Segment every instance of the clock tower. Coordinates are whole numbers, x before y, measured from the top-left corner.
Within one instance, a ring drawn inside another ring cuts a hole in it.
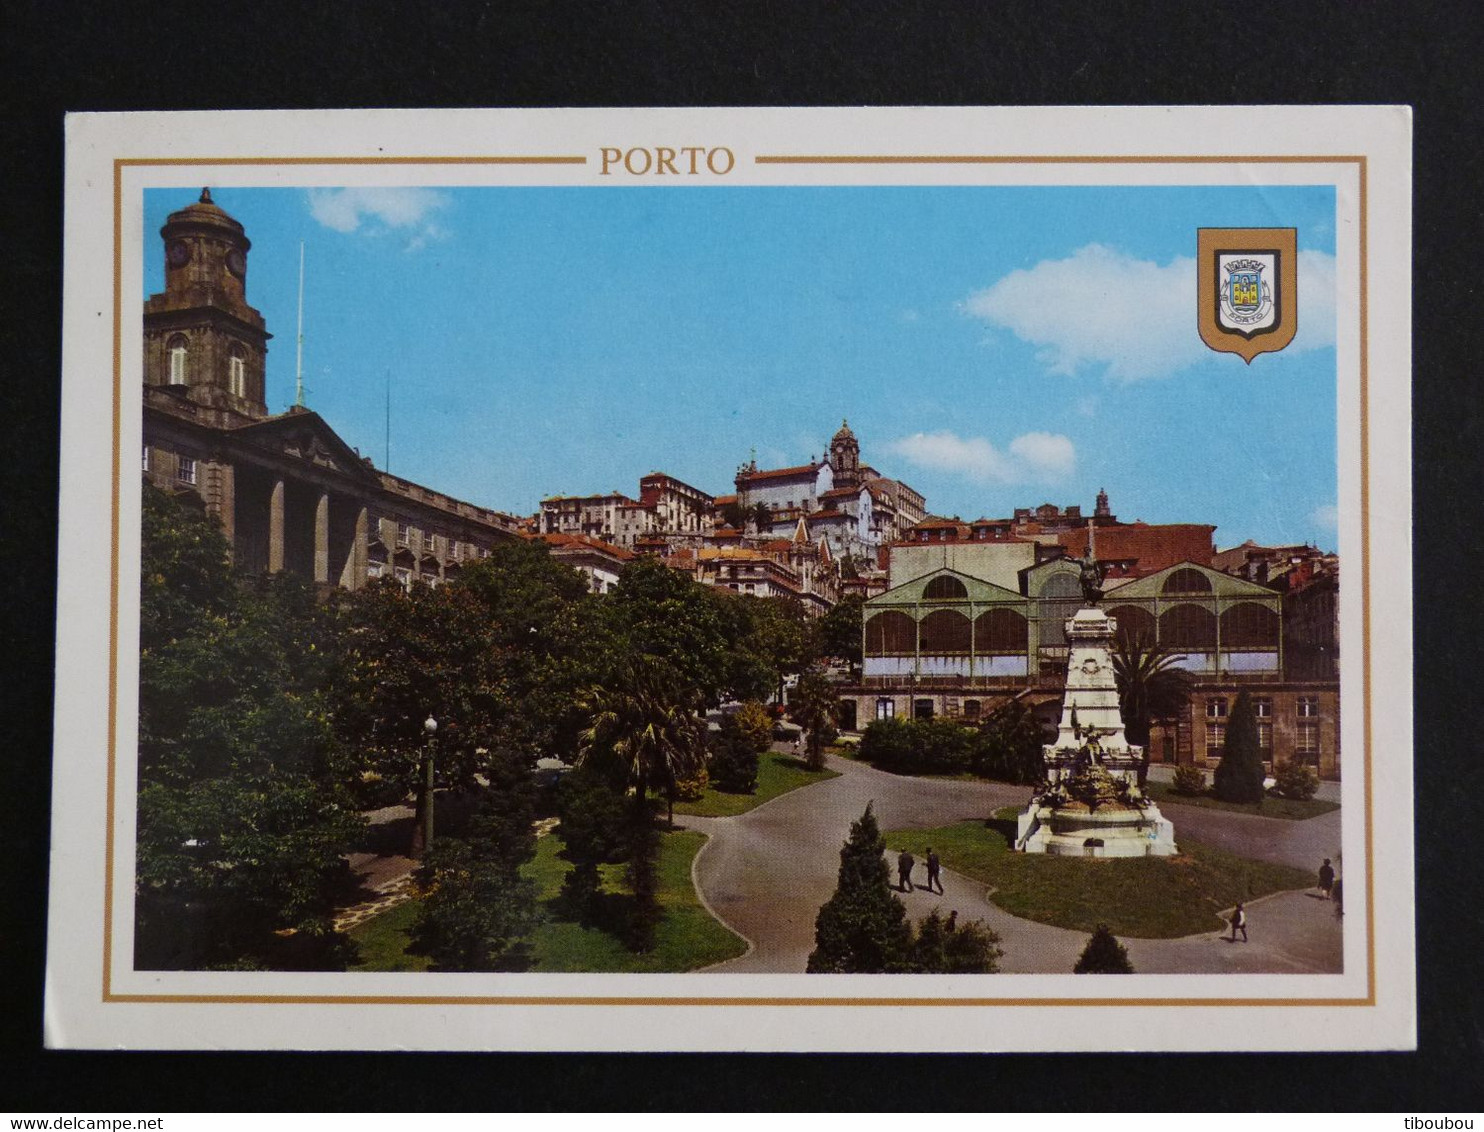
[[[209,189],[203,189],[197,202],[170,214],[161,231],[166,271],[164,292],[150,297],[144,305],[144,385],[191,402],[202,421],[225,427],[267,417],[264,381],[268,335],[262,315],[246,302],[247,255],[251,246],[242,225],[212,201]]]

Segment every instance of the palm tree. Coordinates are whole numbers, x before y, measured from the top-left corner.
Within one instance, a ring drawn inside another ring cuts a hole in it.
[[[699,696],[683,687],[673,670],[656,656],[638,656],[615,685],[590,689],[581,703],[593,722],[580,736],[579,763],[599,752],[610,751],[625,764],[641,810],[648,790],[664,791],[669,803],[669,821],[673,826],[673,805],[676,779],[694,776],[703,764],[707,724],[698,713]]]
[[[1138,774],[1139,787],[1145,786],[1151,758],[1149,748],[1151,725],[1154,721],[1176,718],[1189,700],[1193,681],[1189,672],[1177,665],[1186,657],[1169,653],[1156,643],[1140,634],[1130,638],[1120,636],[1112,659],[1128,743],[1141,746],[1144,751]]]

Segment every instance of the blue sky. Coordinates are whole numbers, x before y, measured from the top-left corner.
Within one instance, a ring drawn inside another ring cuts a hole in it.
[[[480,504],[530,514],[544,495],[636,490],[639,476],[658,469],[719,495],[754,448],[761,466],[795,465],[821,453],[844,416],[860,438],[864,460],[921,490],[935,514],[996,517],[1046,501],[1090,507],[1103,486],[1122,520],[1215,523],[1218,546],[1250,539],[1335,546],[1334,194],[1327,186],[1183,188],[742,188],[214,189],[215,201],[244,224],[251,241],[247,296],[269,322],[268,403],[275,413],[292,403],[299,241],[306,243],[304,368],[308,402],[349,443],[385,466],[386,388],[391,378],[391,471]],[[1291,347],[1252,362],[1208,350],[1196,335],[1193,277],[1197,227],[1297,227],[1300,252],[1300,330]],[[195,199],[187,190],[146,191],[145,293],[163,289],[163,251],[156,235],[167,214]]]

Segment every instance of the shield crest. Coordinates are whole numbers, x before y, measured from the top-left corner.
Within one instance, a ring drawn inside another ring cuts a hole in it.
[[[1279,351],[1291,343],[1297,328],[1297,265],[1296,228],[1202,229],[1198,230],[1197,269],[1198,326],[1202,340],[1213,350],[1238,354],[1248,364],[1260,353]]]

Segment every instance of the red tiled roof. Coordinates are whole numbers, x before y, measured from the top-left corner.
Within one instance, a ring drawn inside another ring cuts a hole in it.
[[[1213,557],[1212,540],[1215,526],[1202,524],[1167,524],[1155,525],[1137,523],[1125,525],[1098,527],[1095,536],[1096,553],[1099,560],[1136,561],[1131,573],[1136,576],[1146,576],[1184,560],[1208,566]],[[1087,531],[1078,529],[1061,533],[1056,540],[1073,557],[1083,557],[1087,548]]]
[[[716,507],[720,508],[730,504],[738,502],[739,497],[735,494],[734,494],[713,497]]]
[[[818,520],[842,517],[843,513],[836,509],[824,509],[810,514],[807,518],[810,523]]]
[[[599,551],[623,560],[631,559],[634,555],[631,551],[588,535],[567,533],[548,533],[537,537],[554,548],[578,546]]]
[[[858,496],[862,489],[859,485],[855,487],[847,487],[835,488],[820,494],[821,499],[825,498],[851,496]]]
[[[738,482],[748,482],[764,479],[798,477],[816,474],[823,463],[744,473],[738,476]]]

